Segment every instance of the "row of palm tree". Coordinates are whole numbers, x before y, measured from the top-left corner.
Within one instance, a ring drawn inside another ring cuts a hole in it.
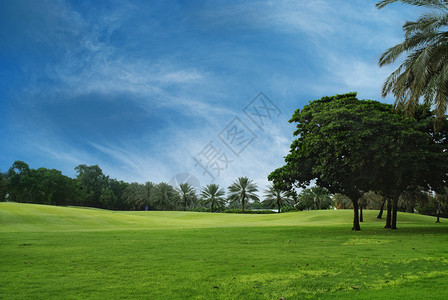
[[[250,200],[258,203],[260,200],[256,193],[258,190],[256,184],[246,177],[239,177],[228,189],[229,193],[227,199],[225,196],[225,190],[216,184],[209,184],[202,188],[200,195],[205,204],[209,206],[211,211],[225,207],[227,203],[229,207],[236,207],[241,206],[241,211],[244,212]],[[293,194],[289,193],[277,188],[271,184],[264,192],[264,199],[262,203],[264,207],[275,207],[280,214],[281,208],[285,206],[294,206],[298,209],[302,210],[307,209],[326,209],[330,207],[331,199],[328,190],[318,187],[303,190],[299,195],[298,200],[294,199]]]
[[[260,199],[258,195],[258,187],[252,180],[246,177],[240,177],[227,188],[227,194],[225,189],[214,183],[202,187],[198,194],[196,188],[188,183],[182,183],[176,188],[164,182],[157,184],[150,182],[144,184],[134,183],[129,184],[123,193],[122,197],[125,202],[131,209],[140,210],[146,208],[153,210],[175,210],[206,209],[213,212],[227,208],[234,209],[239,209],[243,212],[245,212],[250,203],[260,203]],[[300,210],[325,209],[329,208],[331,202],[330,193],[326,189],[319,187],[314,187],[304,190],[296,197],[292,194],[278,189],[271,184],[264,192],[264,198],[261,202],[261,207],[270,208],[276,208],[279,213],[283,207],[288,206],[295,207]]]
[[[164,182],[157,184],[150,182],[144,184],[134,183],[129,184],[124,191],[122,197],[123,199],[132,209],[137,210],[141,209],[145,207],[150,207],[153,209],[166,210],[173,209],[177,208],[177,204],[179,203],[179,196],[176,190],[169,184]]]
[[[229,203],[229,206],[234,207],[240,204],[242,212],[244,212],[250,200],[255,202],[259,202],[260,200],[257,194],[258,190],[257,185],[250,179],[246,177],[239,177],[236,181],[231,184],[228,188],[229,193],[227,198],[225,198],[225,190],[221,188],[216,184],[210,184],[203,187],[200,194],[204,202],[210,206],[210,210],[213,211],[218,208],[222,208],[225,207],[227,202]]]
[[[202,187],[198,198],[194,187],[187,183],[180,184],[177,190],[181,198],[183,209],[186,210],[198,203],[203,206],[208,207],[212,211],[225,208],[225,207],[236,208],[240,207],[242,212],[245,212],[250,202],[260,202],[259,196],[257,195],[258,189],[257,185],[250,179],[246,177],[240,177],[228,187],[228,193],[227,198],[225,189],[214,183]],[[262,203],[264,207],[276,207],[279,213],[283,206],[293,206],[294,203],[292,195],[278,189],[271,185],[264,192],[264,199]]]
[[[246,177],[240,177],[228,187],[228,193],[227,197],[224,189],[217,184],[208,184],[201,189],[200,198],[201,205],[208,207],[212,212],[225,207],[236,208],[240,207],[244,213],[250,201],[257,202],[261,201],[257,195],[258,189],[255,183]],[[304,189],[295,199],[294,195],[277,188],[271,184],[264,192],[264,200],[261,202],[264,207],[275,207],[280,214],[282,207],[289,206],[301,210],[327,209],[331,207],[332,203],[331,193],[326,189],[318,186],[312,187],[308,189]],[[179,186],[178,190],[181,195],[185,211],[195,198],[195,191],[193,187],[187,183],[184,183]]]

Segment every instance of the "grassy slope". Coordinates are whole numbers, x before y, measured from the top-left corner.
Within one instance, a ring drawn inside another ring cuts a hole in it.
[[[0,203],[0,232],[55,231],[93,231],[159,229],[200,228],[233,227],[298,226],[310,226],[345,225],[349,227],[352,221],[352,210],[299,212],[293,213],[260,215],[224,214],[220,213],[168,212],[155,211],[145,212],[132,212],[112,211],[88,208],[63,207],[29,204],[7,203]],[[409,214],[399,214],[399,225],[405,224],[422,225],[429,224],[435,221],[433,217]],[[373,218],[374,212],[367,212],[368,217],[375,223],[383,223]]]
[[[383,222],[375,219],[376,212],[367,212],[362,232],[350,232],[352,211],[321,211],[268,215],[242,215],[172,212],[113,212],[91,209],[55,207],[9,203],[0,203],[0,297],[5,299],[42,298],[58,298],[81,299],[89,298],[214,299],[248,299],[347,298],[377,298],[446,299],[448,295],[448,225],[434,223],[434,218],[416,215],[399,214],[399,231],[383,230]]]

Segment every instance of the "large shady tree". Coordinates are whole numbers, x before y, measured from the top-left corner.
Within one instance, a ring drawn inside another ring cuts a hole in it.
[[[293,133],[297,138],[292,142],[289,153],[285,158],[286,164],[269,175],[269,179],[278,187],[287,190],[297,187],[306,188],[314,179],[318,186],[325,187],[332,193],[340,193],[350,198],[353,204],[354,212],[353,230],[360,230],[358,205],[358,200],[364,192],[371,190],[380,190],[393,201],[399,201],[397,196],[410,184],[417,184],[430,188],[438,188],[443,185],[446,177],[447,158],[442,144],[434,142],[433,133],[425,132],[426,127],[420,130],[417,120],[404,118],[390,105],[368,100],[357,100],[355,92],[316,100],[296,111],[289,122],[297,122],[297,130]],[[397,205],[392,205],[395,209],[395,225]]]

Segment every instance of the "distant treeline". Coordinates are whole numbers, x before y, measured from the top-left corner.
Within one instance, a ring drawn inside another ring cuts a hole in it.
[[[264,192],[263,202],[257,196],[258,189],[252,181],[245,177],[238,178],[228,189],[227,196],[225,191],[216,184],[210,184],[205,186],[199,191],[187,183],[183,183],[176,187],[164,182],[129,183],[111,178],[103,173],[102,169],[98,165],[88,166],[83,164],[74,168],[77,174],[76,178],[71,178],[62,174],[60,170],[43,168],[31,169],[24,161],[16,161],[6,173],[0,173],[0,201],[12,201],[16,202],[66,206],[84,206],[114,210],[169,210],[216,211],[234,213],[239,213],[246,209],[253,209],[252,213],[266,213],[270,211],[257,211],[257,209],[274,209],[279,212],[283,212],[301,210],[334,209],[345,209],[352,208],[352,203],[347,197],[340,194],[331,194],[327,189],[317,186],[304,189],[299,194],[289,194],[276,189],[271,185]],[[437,197],[418,188],[414,188],[403,193],[399,202],[399,210],[414,213],[436,215],[438,208],[443,216],[448,216],[446,206],[440,207],[439,203],[447,203],[444,198],[441,202],[439,198],[447,195],[437,195]],[[361,209],[382,209],[384,205],[384,198],[371,191],[363,195],[360,200]],[[240,197],[242,188],[252,196],[244,200]]]
[[[166,182],[156,183],[151,182],[141,183],[129,183],[111,178],[103,173],[102,169],[98,165],[88,166],[84,164],[75,167],[77,178],[71,178],[62,174],[60,170],[43,168],[31,169],[28,164],[22,161],[15,161],[9,170],[5,173],[0,173],[0,201],[11,201],[15,202],[65,206],[84,206],[114,210],[185,210],[208,211],[219,211],[230,210],[235,213],[239,208],[242,212],[247,208],[269,208],[273,205],[263,206],[256,195],[241,202],[238,197],[233,197],[231,191],[225,198],[225,191],[216,184],[207,185],[199,191],[190,185],[185,183],[175,188]],[[258,191],[255,185],[246,179],[255,188],[254,192]]]

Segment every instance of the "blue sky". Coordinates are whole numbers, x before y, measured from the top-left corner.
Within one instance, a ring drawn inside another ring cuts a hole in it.
[[[393,5],[379,11],[375,7],[376,1],[364,0],[266,1],[130,1],[0,0],[0,171],[6,171],[15,160],[23,160],[33,168],[55,168],[72,177],[76,176],[74,169],[79,164],[98,164],[108,176],[130,182],[167,181],[178,173],[187,172],[198,178],[202,186],[213,181],[225,187],[239,176],[247,176],[264,188],[267,175],[282,164],[292,139],[293,126],[287,122],[295,110],[315,99],[334,94],[357,91],[359,98],[380,100],[381,84],[393,68],[378,68],[377,61],[382,52],[402,40],[401,27],[406,20],[414,19],[421,13],[402,5]],[[393,99],[387,98],[382,100],[391,103]]]

